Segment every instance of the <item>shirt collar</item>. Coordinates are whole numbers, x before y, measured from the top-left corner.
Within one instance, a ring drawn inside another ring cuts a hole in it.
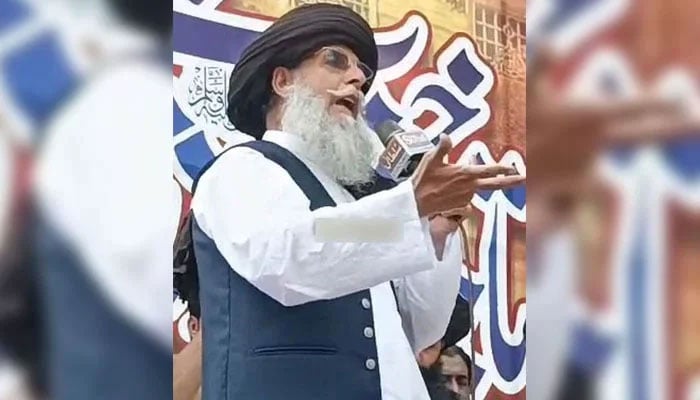
[[[353,196],[341,185],[325,172],[321,166],[308,154],[308,144],[299,135],[277,130],[267,130],[263,135],[262,140],[274,143],[288,150],[303,162],[307,166],[337,203],[341,198],[344,201],[354,201]]]
[[[308,146],[304,139],[297,135],[279,130],[267,130],[263,135],[262,139],[279,145],[292,152],[296,156],[306,162],[311,162],[318,167],[318,163],[314,162],[307,149]]]
[[[298,135],[296,134],[278,130],[267,130],[263,135],[262,139],[279,145],[288,150],[298,158],[323,182],[326,187],[329,182],[336,182],[313,157],[308,150],[308,145],[306,141]]]

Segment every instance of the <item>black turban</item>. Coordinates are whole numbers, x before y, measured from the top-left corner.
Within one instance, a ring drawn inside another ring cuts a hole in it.
[[[229,83],[227,117],[238,130],[260,139],[265,131],[265,107],[270,100],[272,71],[277,67],[295,68],[306,58],[324,46],[333,45],[344,45],[350,48],[364,64],[376,72],[378,60],[377,49],[371,28],[363,18],[352,10],[342,6],[322,3],[305,5],[295,8],[278,19],[246,48],[234,69]],[[366,93],[372,83],[368,81],[362,89]]]

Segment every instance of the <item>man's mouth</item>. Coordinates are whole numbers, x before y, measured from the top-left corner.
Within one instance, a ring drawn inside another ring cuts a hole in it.
[[[356,97],[354,96],[348,96],[336,100],[335,103],[336,104],[343,107],[348,110],[348,111],[352,116],[356,116],[358,107],[357,105],[358,101]]]
[[[332,104],[341,107],[349,113],[353,117],[357,117],[360,107],[360,95],[356,88],[349,87],[343,90],[331,90],[327,91],[333,96]]]

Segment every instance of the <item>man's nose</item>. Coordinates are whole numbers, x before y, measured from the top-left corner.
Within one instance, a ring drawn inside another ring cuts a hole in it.
[[[457,381],[457,378],[455,377],[451,377],[449,381],[449,389],[455,393],[460,393],[460,387]]]
[[[360,91],[367,81],[367,79],[364,73],[357,64],[353,64],[348,70],[346,76],[346,83],[355,86]]]

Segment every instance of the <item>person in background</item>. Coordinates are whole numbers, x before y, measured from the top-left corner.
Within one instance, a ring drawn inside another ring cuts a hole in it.
[[[470,389],[472,382],[472,363],[470,358],[459,346],[450,346],[443,351],[438,362],[437,366],[440,382],[434,393],[431,393],[431,400],[470,400]]]
[[[190,238],[185,238],[181,236],[190,232],[181,228],[175,242],[175,251],[173,285],[177,296],[187,304],[188,318],[187,325],[190,341],[179,353],[173,355],[173,400],[201,400],[202,366],[201,311],[199,297],[199,286],[196,266],[188,255],[186,246]]]
[[[466,336],[471,328],[470,307],[469,302],[458,294],[453,311],[444,336],[438,341],[429,347],[421,351],[417,357],[418,364],[422,367],[428,368],[436,362],[443,350],[454,345]]]
[[[558,82],[559,72],[568,62],[546,44],[527,48],[534,53],[528,58],[527,85],[527,136],[528,170],[531,177],[527,190],[527,292],[529,329],[533,332],[527,342],[528,368],[539,372],[528,377],[527,388],[529,397],[545,400],[560,399],[588,399],[595,391],[595,375],[608,362],[610,351],[599,351],[604,348],[613,349],[613,339],[597,329],[595,323],[581,323],[576,316],[582,303],[579,295],[583,290],[580,282],[585,282],[583,271],[599,268],[590,251],[580,249],[580,244],[608,247],[609,243],[602,243],[603,235],[590,235],[585,232],[602,227],[588,213],[592,205],[607,197],[605,185],[596,171],[600,159],[613,150],[660,143],[695,132],[700,126],[697,117],[688,111],[682,102],[665,98],[649,92],[630,98],[574,96],[563,92]],[[595,354],[595,367],[582,367],[579,360],[570,359],[571,355],[582,356],[586,365],[590,356]],[[595,351],[575,351],[581,342],[588,346],[595,344]]]
[[[202,355],[202,337],[201,332],[200,317],[197,304],[194,308],[192,303],[188,300],[188,309],[189,313],[188,322],[188,330],[191,340],[179,353],[173,355],[173,400],[201,400]]]
[[[470,359],[456,344],[468,334],[471,328],[470,307],[468,301],[458,294],[452,315],[445,334],[442,339],[418,354],[417,360],[431,400],[452,399],[450,392],[458,394],[464,391],[464,385],[466,381],[466,394],[469,395],[469,385],[470,379],[461,379],[460,376],[465,376],[461,363],[465,361],[468,371],[472,370]],[[446,374],[455,377],[449,379],[451,383],[456,383],[456,385],[446,385]],[[460,361],[454,358],[463,354],[464,358]],[[457,399],[463,399],[460,397],[453,397]]]

